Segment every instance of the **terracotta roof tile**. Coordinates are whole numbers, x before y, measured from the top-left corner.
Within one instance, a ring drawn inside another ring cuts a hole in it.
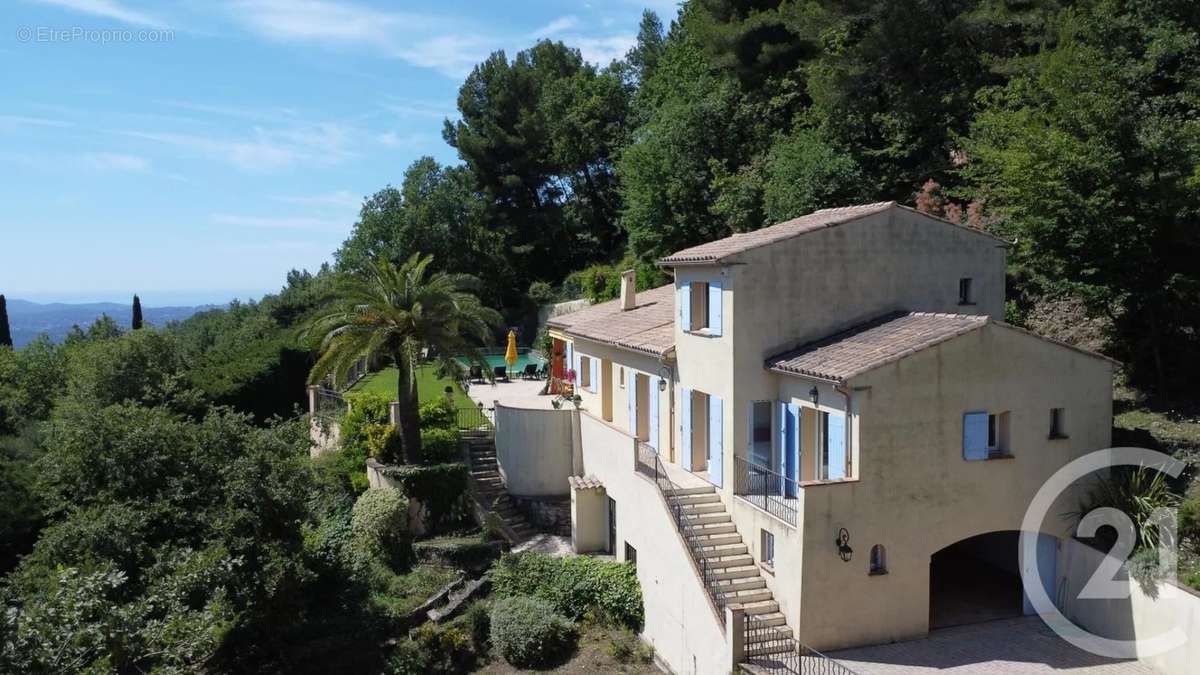
[[[855,375],[863,373],[981,327],[989,321],[988,316],[926,313],[894,313],[768,359],[765,367],[776,372],[803,375],[842,383]]]
[[[597,477],[590,476],[569,476],[568,479],[570,487],[576,490],[597,489],[601,489],[605,486]]]
[[[726,238],[706,243],[676,252],[658,261],[662,265],[674,265],[718,262],[732,255],[806,233],[838,225],[884,211],[896,205],[894,201],[876,203],[818,210],[810,214],[751,232],[739,233]]]
[[[637,304],[634,309],[622,311],[620,299],[602,303],[568,314],[557,316],[547,322],[548,326],[561,330],[569,335],[626,348],[658,356],[665,354],[674,346],[674,285],[666,285],[637,293]]]

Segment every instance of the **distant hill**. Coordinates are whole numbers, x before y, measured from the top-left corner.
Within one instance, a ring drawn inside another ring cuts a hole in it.
[[[11,298],[6,301],[14,346],[19,348],[44,332],[57,343],[64,338],[74,324],[84,328],[106,313],[124,328],[129,329],[132,309],[131,304],[105,303],[50,303],[44,304]],[[214,304],[200,306],[143,307],[144,321],[151,325],[164,325],[169,322],[186,319],[197,312],[216,307]]]

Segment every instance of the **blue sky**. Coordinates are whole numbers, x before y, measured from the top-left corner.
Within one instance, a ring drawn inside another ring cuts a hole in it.
[[[579,47],[587,60],[603,64],[623,54],[633,42],[642,8],[653,8],[667,24],[675,13],[673,0],[594,0],[586,2],[343,2],[331,0],[5,0],[0,15],[0,167],[0,294],[39,301],[125,300],[135,291],[150,305],[215,302],[277,290],[289,268],[318,268],[348,234],[362,197],[399,180],[406,165],[423,154],[450,163],[458,159],[440,137],[443,118],[454,117],[458,86],[474,64],[498,48],[511,55],[544,36]]]

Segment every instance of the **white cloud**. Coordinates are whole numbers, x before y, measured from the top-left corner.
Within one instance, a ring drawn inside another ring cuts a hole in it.
[[[105,153],[89,153],[83,157],[85,164],[91,168],[102,171],[124,171],[137,172],[146,171],[150,166],[150,161],[143,157],[128,154],[103,152]]]
[[[364,198],[345,189],[321,194],[298,196],[273,196],[274,200],[285,203],[314,207],[353,208],[357,210]]]
[[[299,164],[318,165],[335,164],[355,155],[350,149],[350,131],[336,123],[321,122],[295,125],[281,128],[254,128],[252,138],[232,139],[185,133],[132,130],[116,132],[126,136],[161,143],[185,150],[212,160],[226,162],[246,171],[263,172],[290,168]]]
[[[349,229],[349,223],[343,219],[316,218],[301,216],[267,217],[226,214],[211,214],[210,219],[214,224],[241,227],[268,229],[297,230],[342,231]]]
[[[577,17],[569,15],[557,18],[535,30],[530,35],[535,38],[548,37],[567,30],[574,28],[579,25],[579,21]]]
[[[616,35],[602,38],[592,38],[577,36],[563,42],[578,47],[585,61],[605,67],[613,61],[624,57],[627,52],[636,44],[636,37],[632,35]]]
[[[112,19],[125,23],[156,28],[168,28],[167,24],[157,18],[127,7],[115,0],[34,0],[37,2],[95,16]]]

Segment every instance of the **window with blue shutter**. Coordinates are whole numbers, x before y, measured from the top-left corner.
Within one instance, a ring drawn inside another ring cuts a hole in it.
[[[799,406],[793,403],[786,403],[785,407],[786,415],[786,436],[784,474],[790,480],[786,482],[785,489],[786,496],[791,497],[797,496],[797,483],[799,479],[800,457],[800,438],[801,416]]]
[[[589,390],[593,393],[597,393],[599,389],[599,360],[595,358],[589,358],[590,371]]]
[[[692,471],[692,391],[680,386],[680,409],[681,431],[680,435],[681,457],[681,465],[684,469]]]
[[[722,284],[721,280],[715,280],[708,283],[708,319],[706,327],[711,335],[718,336],[722,335]]]
[[[680,323],[681,330],[686,331],[690,330],[691,324],[691,285],[687,283],[683,283],[679,290],[678,299]]]
[[[988,459],[988,441],[989,431],[988,412],[971,412],[963,415],[963,458],[970,461]]]
[[[637,390],[638,376],[637,372],[630,369],[630,385],[627,389],[628,393],[628,399],[629,433],[636,438],[638,436],[637,419]]]
[[[659,409],[660,401],[659,390],[654,381],[650,381],[648,389],[649,393],[649,444],[657,451],[659,448]]]
[[[717,396],[709,395],[709,453],[708,472],[710,481],[718,487],[722,487],[723,475],[723,409],[722,400]]]
[[[827,480],[838,480],[846,478],[846,419],[845,415],[830,412],[827,416],[827,441],[828,455]]]

